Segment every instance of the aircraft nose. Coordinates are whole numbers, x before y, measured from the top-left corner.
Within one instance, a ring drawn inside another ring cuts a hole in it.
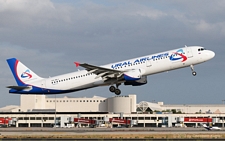
[[[208,59],[210,59],[214,58],[215,54],[213,51],[208,50],[206,54]]]

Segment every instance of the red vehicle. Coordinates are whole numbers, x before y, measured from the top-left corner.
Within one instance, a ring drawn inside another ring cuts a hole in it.
[[[212,122],[212,118],[205,117],[203,118],[199,118],[189,117],[185,117],[184,120],[184,122],[205,122],[203,123],[208,122]]]
[[[5,117],[7,118],[3,117],[0,117],[0,127],[8,127],[12,122],[12,118]]]
[[[113,118],[109,118],[109,122],[113,124],[115,123],[121,125],[125,125],[126,128],[127,126],[127,128],[132,126],[133,124],[134,126],[134,122],[131,121],[133,120],[127,119]]]
[[[74,123],[85,124],[89,124],[91,128],[92,127],[95,128],[98,124],[97,120],[93,119],[77,118],[74,118]]]

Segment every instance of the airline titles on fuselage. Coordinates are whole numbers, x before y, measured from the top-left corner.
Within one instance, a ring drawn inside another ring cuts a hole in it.
[[[135,64],[144,62],[148,60],[153,60],[162,58],[170,56],[169,55],[169,53],[161,53],[163,54],[154,55],[150,57],[149,56],[141,58],[139,58],[135,60],[129,61],[131,60],[123,62],[122,62],[115,64],[114,64],[110,67],[114,69],[116,68],[125,66],[129,65],[127,66],[134,65]]]

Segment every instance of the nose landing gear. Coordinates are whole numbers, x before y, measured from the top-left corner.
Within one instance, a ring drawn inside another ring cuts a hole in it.
[[[194,71],[194,66],[192,65],[190,65],[192,71],[192,75],[195,76],[198,74]]]
[[[119,87],[118,86],[121,84],[116,84],[116,87],[114,86],[113,85],[109,87],[109,91],[115,93],[116,95],[120,95],[121,94],[121,90],[117,88]]]

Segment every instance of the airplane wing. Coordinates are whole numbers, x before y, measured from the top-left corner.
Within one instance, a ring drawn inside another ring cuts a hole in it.
[[[123,71],[116,70],[102,67],[91,65],[86,63],[80,64],[81,63],[74,62],[78,68],[78,66],[80,66],[84,67],[89,73],[93,73],[97,75],[96,78],[97,78],[101,77],[106,80],[110,78],[117,78],[121,76],[122,76],[123,72]]]

